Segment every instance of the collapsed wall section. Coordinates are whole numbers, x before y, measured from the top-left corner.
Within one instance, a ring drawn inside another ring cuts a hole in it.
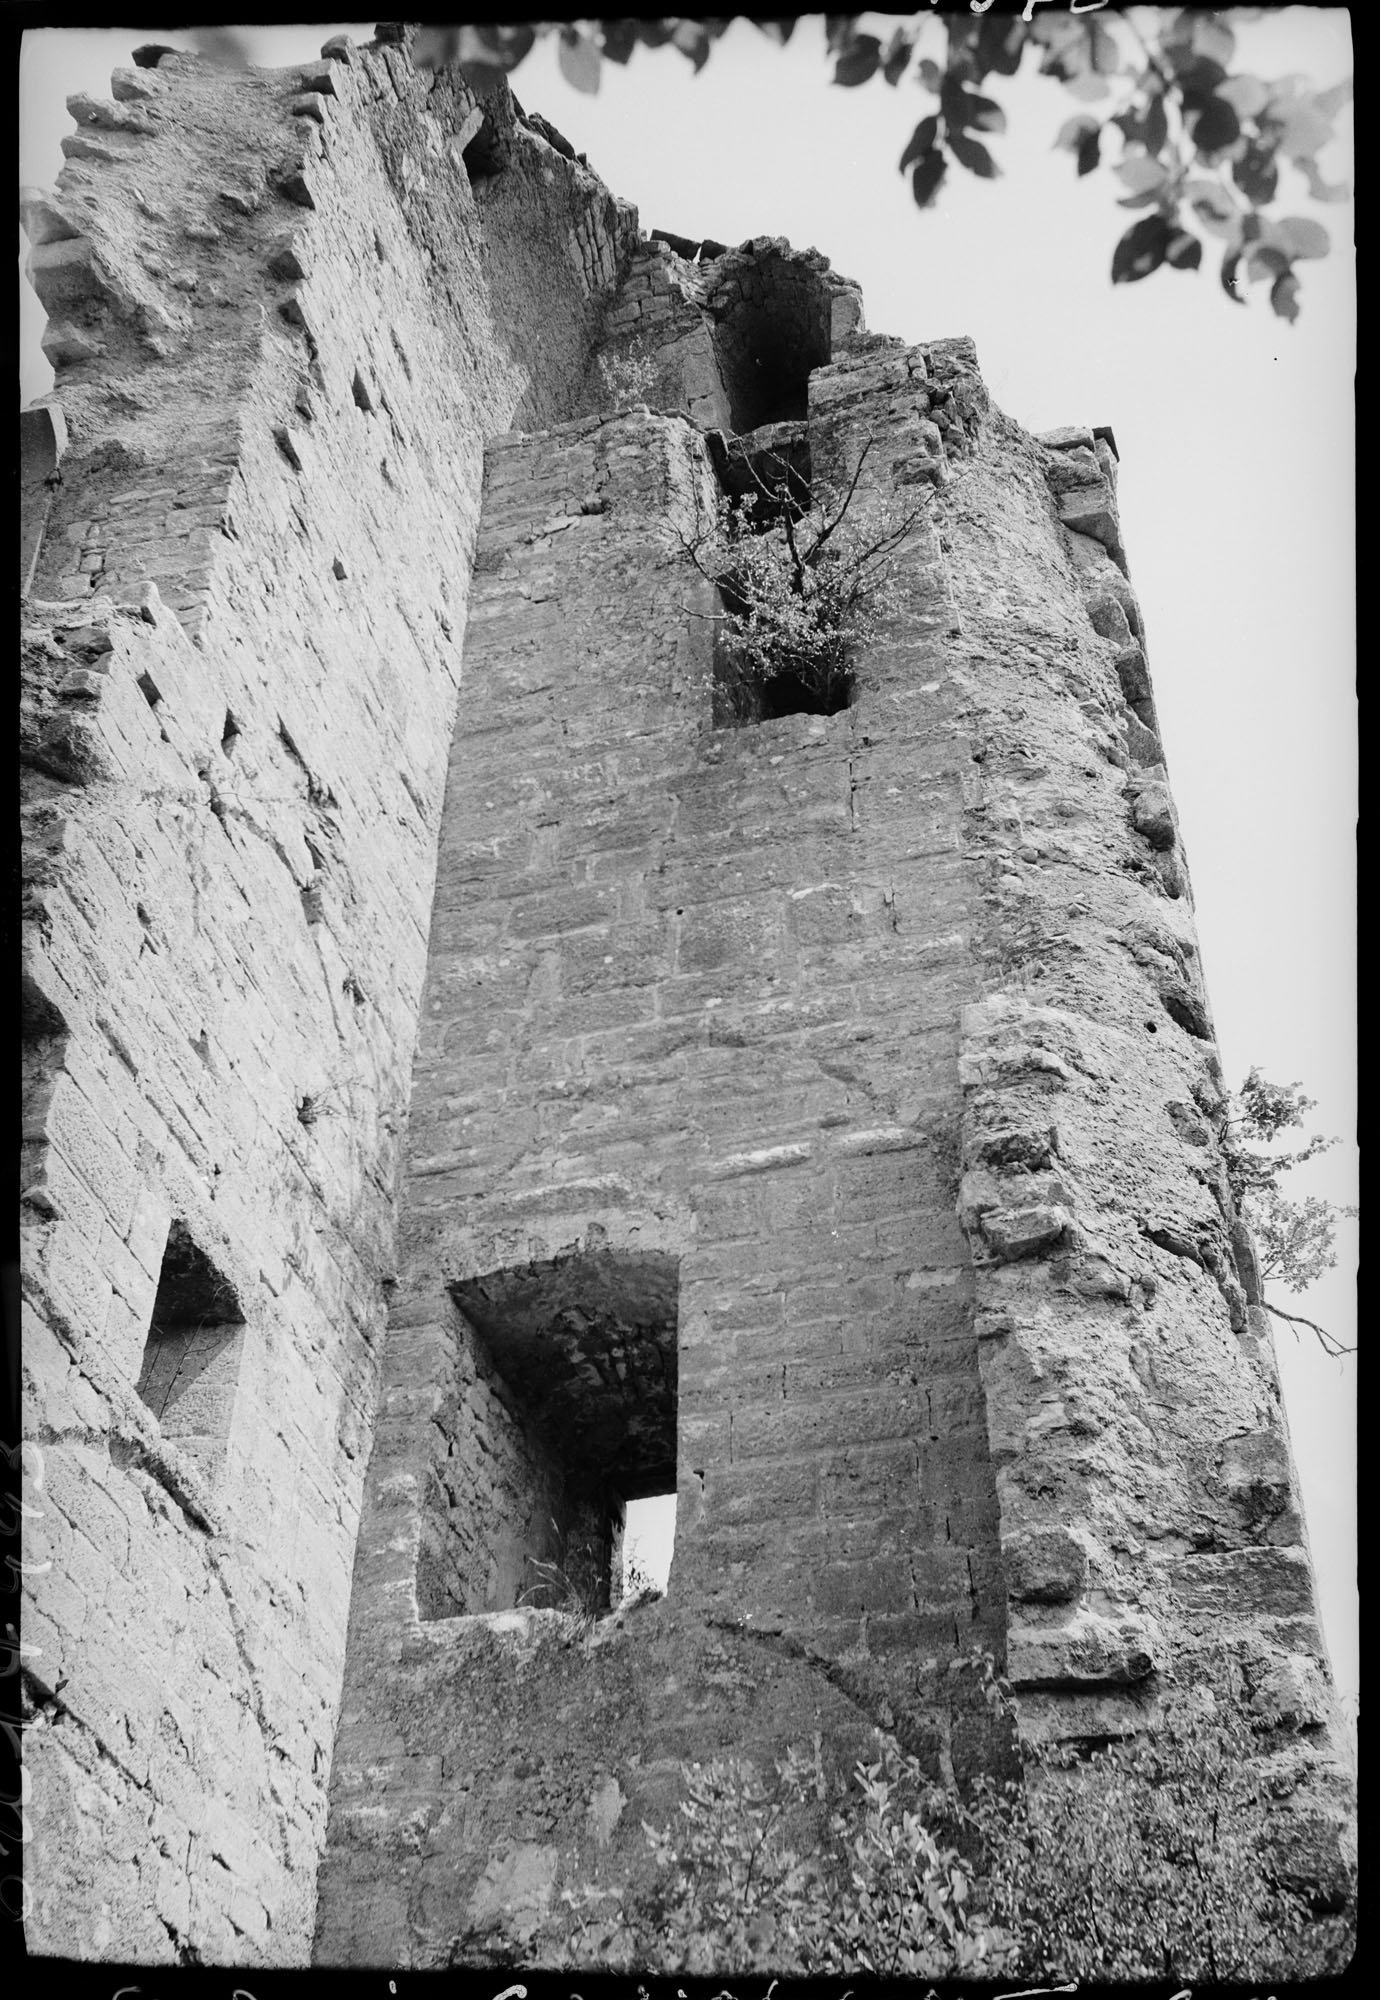
[[[300,72],[228,72],[178,54],[116,74],[109,104],[80,97],[58,194],[28,201],[33,260],[68,435],[24,612],[23,817],[31,871],[25,938],[24,1431],[41,1455],[42,1513],[26,1548],[25,1671],[33,1708],[24,1751],[34,1810],[28,1945],[35,1954],[300,1964],[311,1933],[359,1498],[369,1441],[442,788],[456,709],[484,436],[507,428],[519,403],[560,415],[586,372],[591,331],[636,225],[590,176],[509,122],[510,187],[472,190],[462,159],[479,110],[457,82],[420,77],[401,48],[360,52],[342,41]],[[537,266],[490,253],[535,208],[559,252]]]

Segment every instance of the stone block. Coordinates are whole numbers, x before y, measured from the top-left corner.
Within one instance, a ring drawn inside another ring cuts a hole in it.
[[[1088,1559],[1086,1550],[1074,1531],[1061,1527],[1021,1529],[1003,1536],[1002,1549],[1009,1594],[1013,1601],[1057,1604],[1073,1602],[1082,1594],[1088,1583]]]
[[[100,261],[94,245],[88,238],[73,236],[37,244],[30,252],[26,266],[26,274],[51,318],[60,321],[74,308],[91,299],[106,303],[112,293],[109,278]]]
[[[1282,1726],[1305,1731],[1329,1723],[1335,1699],[1318,1658],[1300,1652],[1268,1660],[1258,1678],[1254,1676],[1247,1709],[1256,1727],[1271,1729]]]
[[[1174,1573],[1174,1586],[1186,1609],[1227,1619],[1258,1617],[1286,1619],[1313,1612],[1312,1583],[1306,1550],[1296,1547],[1237,1550],[1182,1558]]]
[[[1252,1525],[1275,1516],[1289,1507],[1291,1498],[1291,1477],[1288,1449],[1281,1431],[1263,1430],[1231,1437],[1222,1445],[1219,1478],[1223,1489]]]
[[[989,1252],[999,1261],[1008,1262],[1039,1255],[1055,1248],[1064,1240],[1073,1222],[1072,1212],[1062,1205],[1035,1205],[1021,1209],[993,1209],[982,1214],[979,1223],[982,1238]]]
[[[1131,815],[1133,827],[1155,848],[1162,850],[1173,848],[1177,835],[1176,819],[1167,786],[1151,784],[1140,788],[1132,804]]]
[[[110,1280],[99,1268],[85,1242],[71,1224],[59,1219],[26,1233],[24,1256],[26,1273],[39,1302],[47,1306],[64,1341],[79,1360],[87,1341],[100,1335],[105,1325],[112,1289]]]
[[[497,1931],[522,1944],[529,1939],[551,1906],[560,1859],[556,1847],[529,1841],[513,1842],[491,1857],[471,1896],[465,1912],[471,1931]]]
[[[1057,494],[1058,517],[1066,528],[1101,543],[1114,556],[1120,548],[1119,529],[1114,498],[1105,483],[1100,479],[1095,483],[1077,486]]]
[[[1084,1610],[1057,1626],[1013,1625],[1007,1639],[1007,1676],[1014,1688],[1065,1687],[1075,1689],[1136,1684],[1156,1670],[1161,1650],[1155,1628],[1144,1618],[1126,1613],[1114,1618]]]
[[[855,1617],[901,1613],[911,1610],[915,1604],[914,1586],[909,1566],[902,1557],[824,1565],[807,1572],[809,1580],[805,1584],[809,1605],[816,1615],[827,1617]]]

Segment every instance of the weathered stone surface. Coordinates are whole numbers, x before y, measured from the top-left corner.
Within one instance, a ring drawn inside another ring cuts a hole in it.
[[[1020,1602],[1061,1603],[1077,1600],[1088,1582],[1088,1554],[1074,1533],[1064,1528],[1015,1530],[1004,1540],[1003,1551],[1009,1597]]]
[[[144,1963],[511,1965],[566,1924],[565,1886],[650,1882],[643,1823],[671,1816],[682,1758],[773,1755],[818,1732],[841,1770],[890,1730],[939,1773],[1003,1769],[1008,1746],[957,1669],[976,1645],[1006,1661],[1026,1734],[1050,1742],[1154,1729],[1168,1688],[1224,1646],[1246,1674],[1262,1749],[1303,1823],[1316,1887],[1345,1800],[1265,1317],[1216,1141],[1222,1091],[1104,434],[1074,428],[1033,442],[990,406],[970,341],[867,338],[855,287],[787,243],[651,242],[545,121],[409,61],[402,27],[283,76],[146,48],[106,104],[81,98],[60,197],[28,204],[69,442],[49,415],[34,428],[21,733],[28,860],[23,1162],[26,1423],[43,1450],[41,1519],[27,1587],[30,1949]],[[707,588],[683,553],[729,480],[774,453],[802,483],[852,478],[859,521],[909,515],[898,605],[837,712],[726,718],[717,696]],[[674,1486],[679,1510],[669,1598],[581,1620],[533,1602],[533,1579],[609,1601],[623,1503]],[[600,359],[646,362],[651,385],[629,405]]]
[[[506,1844],[492,1856],[471,1897],[466,1914],[469,1931],[476,1941],[494,1937],[503,1944],[522,1948],[530,1943],[532,1934],[550,1909],[560,1860],[556,1847],[530,1842]]]
[[[1312,1581],[1306,1550],[1298,1546],[1291,1548],[1245,1550],[1185,1557],[1179,1572],[1179,1585],[1186,1606],[1190,1611],[1213,1612],[1224,1618],[1254,1617],[1285,1618],[1308,1614],[1312,1609]]]
[[[567,261],[527,271],[484,254],[464,174],[420,194],[404,185],[444,99],[462,120],[472,106],[455,87],[395,89],[337,129],[331,161],[310,160],[316,210],[297,224],[295,269],[268,273],[286,213],[262,189],[294,142],[296,78],[224,71],[183,56],[137,73],[156,92],[157,130],[137,126],[138,91],[120,85],[118,107],[77,107],[123,151],[99,164],[74,158],[40,228],[39,280],[62,313],[97,315],[50,336],[72,435],[34,566],[25,694],[26,832],[34,879],[33,1020],[53,1026],[30,1047],[27,1429],[44,1440],[43,1515],[32,1606],[35,1688],[56,1689],[62,1726],[32,1736],[31,1950],[129,1958],[304,1963],[310,1948],[359,1491],[373,1418],[399,1125],[403,1120],[485,440],[508,428],[524,388],[523,344],[549,357],[532,412],[562,415],[583,378],[596,305]],[[238,1393],[213,1439],[167,1441],[136,1391],[171,1220],[179,1217],[235,1287],[245,1319]],[[627,212],[574,171],[540,203],[585,228],[613,276],[632,236]],[[317,352],[273,311],[275,278],[308,274]],[[387,446],[352,393],[357,370],[388,396]],[[298,370],[314,370],[314,416],[291,409]],[[533,210],[521,159],[505,200],[514,215]],[[193,343],[178,348],[175,312],[209,312]],[[44,1364],[40,1327],[71,1357],[61,1379]],[[148,326],[173,327],[166,356],[149,348]],[[295,443],[295,465],[273,443],[277,426]],[[165,1854],[158,1888],[138,1864]],[[129,1824],[124,1848],[96,1829]],[[197,288],[178,294],[191,256]]]
[[[1167,787],[1155,784],[1140,787],[1133,801],[1131,814],[1133,826],[1157,849],[1172,848],[1178,833],[1171,799]]]
[[[156,125],[147,114],[122,103],[98,100],[85,93],[77,93],[67,98],[66,107],[70,115],[80,123],[94,126],[107,130],[146,134],[156,131]],[[138,91],[137,96],[153,95],[148,91]]]
[[[1101,479],[1083,481],[1058,491],[1059,517],[1064,525],[1101,543],[1113,554],[1120,548],[1119,527],[1113,499]]]
[[[993,1255],[1001,1260],[1010,1261],[1037,1254],[1053,1246],[1063,1237],[1072,1219],[1070,1210],[1059,1206],[1036,1206],[1022,1209],[989,1211],[982,1216],[980,1224],[981,1233]]]
[[[1153,1630],[1145,1620],[1126,1615],[1114,1618],[1083,1610],[1065,1623],[1055,1626],[1012,1625],[1007,1639],[1007,1674],[1015,1688],[1116,1686],[1144,1681],[1162,1661],[1162,1649]]]

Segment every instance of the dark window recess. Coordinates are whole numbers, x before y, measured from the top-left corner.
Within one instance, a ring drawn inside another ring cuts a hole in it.
[[[622,1598],[624,1523],[628,1502],[675,1490],[678,1260],[661,1254],[597,1251],[504,1270],[451,1286],[452,1296],[467,1328],[476,1381],[436,1421],[445,1441],[418,1563],[418,1603],[424,1619],[529,1606],[601,1615]]]
[[[720,487],[732,505],[752,497],[761,526],[778,519],[788,510],[797,519],[811,506],[811,458],[808,430],[804,421],[766,424],[747,434],[725,436],[719,429],[706,432],[706,442]]]
[[[806,419],[808,403],[808,379],[812,370],[830,361],[827,338],[814,323],[815,315],[784,304],[776,307],[741,307],[724,326],[716,346],[722,378],[729,399],[731,424],[735,432],[748,432],[768,424]]]
[[[164,1435],[195,1460],[206,1477],[213,1479],[223,1461],[238,1388],[244,1329],[242,1308],[236,1291],[192,1240],[183,1222],[174,1220],[169,1233],[137,1388],[139,1395],[158,1420]]]
[[[769,674],[757,674],[734,643],[732,618],[748,618],[752,606],[729,578],[718,586],[719,605],[725,616],[715,623],[714,634],[711,706],[711,722],[715,728],[743,727],[795,714],[833,715],[852,705],[857,690],[854,676],[845,656],[824,651],[818,659],[782,667]]]
[[[762,678],[750,672],[733,642],[731,626],[723,622],[715,625],[711,717],[714,728],[742,727],[795,714],[833,715],[852,705],[857,690],[853,674],[845,659],[825,659],[800,670],[785,667]],[[747,617],[749,606],[730,581],[719,586],[720,606],[725,613]]]
[[[752,605],[730,576],[717,585],[722,617],[715,627],[712,716],[714,727],[737,727],[798,713],[831,715],[852,704],[856,686],[845,656],[823,649],[817,659],[785,661],[774,674],[756,673],[733,641],[733,617],[750,618]],[[776,531],[785,516],[799,522],[808,512],[812,501],[809,439],[805,424],[782,421],[764,425],[749,434],[727,437],[715,430],[707,434],[709,450],[721,488],[738,518],[757,532]],[[808,548],[815,537],[807,527],[801,546]]]
[[[475,107],[482,111],[482,120],[462,150],[463,163],[471,184],[495,177],[508,166],[512,145],[511,118],[505,119],[499,106],[491,103]]]
[[[766,720],[796,714],[832,715],[848,707],[852,702],[853,680],[845,669],[832,672],[824,682],[816,683],[791,672],[782,672],[761,684],[762,719]]]
[[[729,405],[731,430],[741,434],[770,423],[803,420],[807,414],[809,373],[831,361],[831,296],[818,274],[801,267],[798,262],[769,253],[754,260],[749,291],[745,291],[741,260],[730,257],[718,266],[707,304],[714,321],[714,353]]]
[[[492,177],[501,169],[502,161],[494,144],[492,131],[484,121],[475,136],[463,150],[463,162],[471,184]]]

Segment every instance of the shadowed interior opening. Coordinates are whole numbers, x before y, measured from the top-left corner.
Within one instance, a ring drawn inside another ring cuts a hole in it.
[[[223,1458],[236,1396],[244,1335],[243,1314],[237,1293],[196,1244],[182,1221],[174,1221],[170,1227],[136,1392],[158,1420],[163,1433],[212,1477]]]
[[[445,1443],[425,1523],[418,1573],[419,1609],[431,1619],[530,1605],[598,1614],[615,1606],[621,1594],[621,1549],[627,1503],[674,1491],[676,1465],[676,1330],[678,1259],[651,1253],[596,1251],[496,1271],[450,1287],[461,1323],[455,1395],[434,1422]]]
[[[715,321],[714,344],[718,370],[729,400],[731,428],[739,434],[770,423],[804,420],[807,414],[808,380],[811,371],[831,361],[830,295],[819,274],[801,261],[769,252],[749,259],[728,256],[715,266],[716,282],[708,304]]]

